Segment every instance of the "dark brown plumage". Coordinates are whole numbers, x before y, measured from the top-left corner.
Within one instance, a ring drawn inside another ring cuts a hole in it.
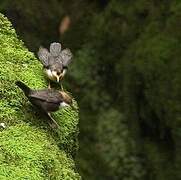
[[[72,99],[67,93],[53,89],[46,89],[34,90],[30,88],[22,82],[20,81],[16,81],[16,85],[21,89],[22,89],[25,95],[33,105],[37,107],[42,111],[48,115],[54,123],[58,126],[57,122],[51,117],[50,113],[53,112],[57,111],[59,108],[72,105]]]

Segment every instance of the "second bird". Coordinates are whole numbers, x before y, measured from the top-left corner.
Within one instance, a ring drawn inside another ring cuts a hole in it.
[[[28,87],[27,85],[20,81],[16,81],[16,85],[23,90],[23,91],[25,95],[33,105],[37,107],[37,109],[42,111],[43,112],[53,121],[57,128],[59,126],[56,121],[52,118],[50,113],[53,112],[57,111],[58,109],[63,107],[65,106],[69,106],[73,107],[72,102],[72,97],[63,91],[59,91],[54,89],[44,89],[34,90]]]
[[[68,49],[61,50],[61,44],[55,42],[50,44],[50,50],[49,52],[46,48],[40,47],[38,52],[38,56],[42,63],[44,68],[45,73],[49,79],[53,81],[60,82],[65,75],[67,71],[68,66],[71,62],[72,60],[72,56],[73,56],[70,50]],[[50,81],[49,83],[49,89],[50,87]],[[62,84],[61,87],[63,90]]]

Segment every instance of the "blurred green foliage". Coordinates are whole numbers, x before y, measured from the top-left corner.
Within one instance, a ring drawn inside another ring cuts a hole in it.
[[[180,141],[181,135],[181,65],[180,57],[181,49],[181,1],[177,0],[138,0],[134,1],[112,0],[108,1],[104,0],[96,1],[70,1],[60,0],[56,8],[64,11],[58,18],[57,14],[51,16],[55,23],[50,27],[57,27],[56,21],[62,18],[64,13],[70,15],[72,22],[70,29],[61,37],[55,36],[56,28],[53,33],[49,30],[42,31],[40,23],[43,21],[36,22],[36,28],[41,31],[41,35],[37,38],[37,42],[44,42],[49,44],[54,38],[59,38],[65,46],[71,48],[74,53],[74,62],[71,66],[68,74],[65,79],[66,87],[72,90],[79,103],[81,120],[80,125],[80,148],[77,160],[81,174],[87,180],[123,179],[128,180],[145,179],[164,180],[181,179],[181,145]],[[18,23],[14,25],[19,27],[19,34],[26,39],[26,28],[21,27]],[[41,36],[49,32],[51,37],[50,39]],[[36,38],[36,31],[32,29],[31,36]],[[34,47],[31,41],[27,41],[28,47]],[[24,9],[16,10],[21,14],[26,13]],[[49,3],[41,2],[43,6],[48,6]],[[40,20],[45,18],[40,14]],[[3,9],[8,13],[7,8]],[[29,23],[24,20],[24,24]],[[46,23],[50,22],[46,19]]]

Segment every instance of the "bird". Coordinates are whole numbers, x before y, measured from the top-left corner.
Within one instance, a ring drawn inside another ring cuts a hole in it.
[[[26,84],[21,81],[16,81],[15,84],[23,91],[25,95],[32,104],[43,112],[52,120],[55,126],[53,126],[59,128],[59,126],[56,121],[52,118],[51,113],[56,111],[60,109],[58,108],[62,108],[68,106],[72,107],[72,97],[68,94],[66,92],[57,90],[52,88],[51,89],[45,88],[47,89],[37,89],[39,90],[32,89],[26,85]]]
[[[40,47],[38,52],[38,56],[43,66],[44,71],[48,78],[53,81],[59,82],[62,80],[66,73],[68,68],[68,66],[72,61],[73,54],[71,53],[70,49],[67,48],[62,50],[62,46],[60,43],[54,42],[50,44],[50,50],[49,50],[41,46]],[[49,83],[48,88],[52,88],[50,86],[50,80]],[[61,88],[63,91],[63,87],[61,83]]]

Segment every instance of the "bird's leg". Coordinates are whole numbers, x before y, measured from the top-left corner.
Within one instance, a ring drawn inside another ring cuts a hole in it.
[[[64,91],[64,89],[62,83],[63,75],[61,75],[60,79],[61,81],[60,82],[61,90]]]
[[[48,89],[51,89],[51,82],[49,80]]]
[[[59,128],[59,126],[57,122],[52,118],[50,113],[48,113],[48,117],[53,121],[54,125],[50,124],[51,127],[53,128],[57,127],[55,128]]]
[[[61,89],[63,92],[64,90],[62,83],[60,83]]]

